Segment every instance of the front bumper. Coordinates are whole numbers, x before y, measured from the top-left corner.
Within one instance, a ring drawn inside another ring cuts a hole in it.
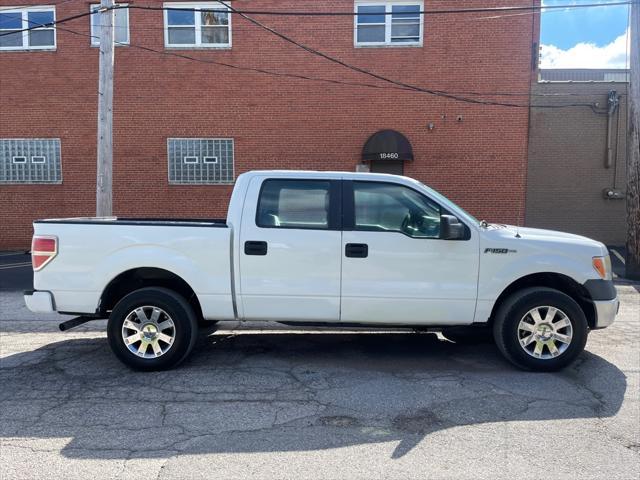
[[[616,315],[619,309],[619,300],[617,297],[611,300],[602,300],[593,302],[596,313],[595,329],[601,329],[610,326],[614,321]]]
[[[47,291],[24,291],[24,300],[26,305],[29,310],[35,313],[51,313],[55,311],[53,295]]]
[[[619,309],[619,300],[617,296],[617,292],[614,284],[612,280],[596,279],[592,279],[586,281],[583,285],[586,289],[594,305],[596,314],[595,325],[594,329],[601,329],[607,327],[612,324]]]

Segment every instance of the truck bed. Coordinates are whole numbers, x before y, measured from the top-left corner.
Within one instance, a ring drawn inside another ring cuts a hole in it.
[[[203,313],[209,317],[221,319],[234,319],[231,290],[231,228],[222,220],[204,219],[104,217],[80,217],[39,220],[34,222],[35,235],[57,237],[58,249],[55,259],[34,277],[34,289],[53,292],[58,311],[81,313],[94,313],[98,307],[101,296],[108,284],[121,274],[141,268],[161,270],[175,275],[190,285],[199,298]]]

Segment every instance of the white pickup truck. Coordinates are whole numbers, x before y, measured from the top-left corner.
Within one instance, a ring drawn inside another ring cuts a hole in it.
[[[148,370],[171,368],[186,358],[194,346],[199,323],[222,320],[271,321],[302,325],[388,327],[441,331],[446,338],[458,342],[492,337],[503,355],[518,367],[549,372],[566,366],[584,349],[589,331],[611,325],[619,307],[607,249],[599,242],[571,234],[487,223],[476,219],[437,192],[415,180],[394,175],[335,172],[254,171],[237,177],[226,221],[105,218],[74,218],[35,221],[32,248],[35,291],[24,292],[27,306],[34,312],[72,313],[81,316],[60,324],[63,330],[92,319],[108,318],[108,342],[118,358],[134,369]]]

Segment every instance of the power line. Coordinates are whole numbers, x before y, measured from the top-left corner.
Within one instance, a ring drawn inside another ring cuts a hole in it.
[[[31,4],[33,5],[24,5],[14,6],[0,7],[0,12],[8,10],[16,10],[33,7],[36,6],[41,6],[36,4]],[[63,0],[63,1],[55,3],[51,3],[47,2],[47,6],[57,6],[71,2],[77,0]]]
[[[350,64],[332,56],[308,46],[300,43],[286,35],[235,9],[231,6],[227,4],[227,8],[253,24],[291,44],[308,52],[351,70],[391,84],[397,86],[416,91],[461,102],[483,105],[500,106],[514,108],[530,108],[531,104],[521,104],[493,101],[475,98],[466,97],[446,92],[428,89],[403,82],[397,81],[371,71]],[[570,106],[588,106],[595,112],[595,107],[590,104],[574,104]],[[544,108],[557,108],[560,106],[552,106],[546,105],[537,107]]]
[[[74,15],[50,22],[44,23],[34,22],[27,19],[27,22],[35,24],[35,25],[30,27],[17,30],[13,30],[13,29],[8,32],[0,34],[0,37],[21,33],[43,28],[47,28],[55,26],[61,23],[65,23],[76,19],[85,17],[93,14],[94,12],[89,11]]]
[[[282,16],[368,16],[393,15],[393,12],[360,13],[351,11],[334,11],[330,12],[322,11],[288,11],[242,10],[233,8],[219,0],[215,0],[222,5],[220,8],[202,8],[162,7],[130,5],[125,8],[162,11],[170,11],[189,10],[207,12],[218,12],[223,11],[222,9],[227,8],[233,13],[239,15],[259,15]],[[493,12],[504,12],[533,11],[563,9],[575,9],[630,5],[634,3],[638,3],[639,0],[629,0],[624,1],[597,3],[581,4],[545,5],[514,6],[496,7],[485,7],[454,9],[426,10],[411,13],[415,14],[430,15],[459,14]]]
[[[550,108],[589,107],[596,113],[600,113],[592,103],[573,103],[561,105],[533,105],[529,104],[500,102],[485,99],[469,98],[462,95],[481,96],[528,96],[528,93],[511,93],[487,92],[483,93],[475,92],[457,93],[424,88],[402,82],[396,81],[375,73],[347,63],[302,44],[242,13],[236,10],[237,14],[254,24],[308,52],[355,71],[364,74],[391,84],[386,86],[357,82],[349,82],[276,71],[251,67],[245,67],[225,62],[208,60],[168,51],[162,51],[129,43],[113,42],[120,45],[126,45],[153,53],[172,56],[202,63],[212,64],[229,68],[276,76],[315,81],[343,85],[382,89],[387,88],[398,90],[418,92],[462,102],[491,106],[500,106],[518,108]],[[96,13],[94,12],[87,12],[82,14],[58,20],[49,24],[41,24],[28,20],[27,21],[36,25],[24,30],[32,30],[55,24],[55,25]],[[56,28],[73,34],[95,38],[100,37],[85,34],[61,27]],[[113,9],[129,7],[117,6]]]

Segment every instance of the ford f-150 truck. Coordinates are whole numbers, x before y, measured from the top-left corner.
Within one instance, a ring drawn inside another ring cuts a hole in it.
[[[571,234],[488,223],[476,219],[436,191],[413,179],[393,175],[339,172],[257,171],[239,175],[232,194],[226,221],[108,218],[73,218],[35,221],[32,248],[35,291],[24,292],[27,306],[34,312],[57,312],[81,316],[60,325],[62,330],[91,319],[108,318],[107,333],[110,346],[119,359],[136,370],[168,369],[185,359],[193,348],[199,323],[227,320],[283,322],[289,324],[337,326],[393,327],[439,331],[451,341],[462,342],[491,336],[502,354],[519,368],[552,372],[567,365],[584,349],[589,331],[611,325],[619,307],[607,249],[597,241]]]

